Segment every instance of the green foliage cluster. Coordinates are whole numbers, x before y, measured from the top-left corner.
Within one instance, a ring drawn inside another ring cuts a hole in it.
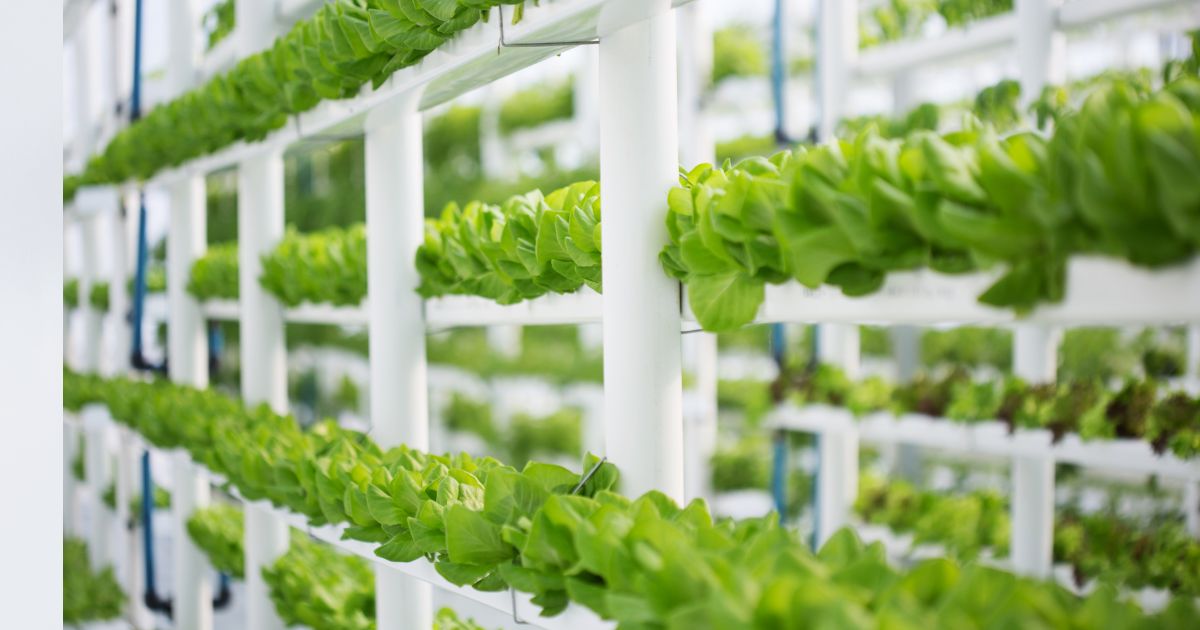
[[[1012,356],[1012,334],[1011,329],[970,326],[963,326],[945,330],[925,330],[921,336],[920,343],[921,361],[928,366],[950,366],[958,368],[967,368],[992,367],[1001,371],[1007,371],[1011,368]]]
[[[1055,562],[1071,565],[1078,587],[1093,579],[1117,588],[1138,589],[1148,587],[1166,590],[1176,595],[1194,597],[1200,592],[1200,542],[1190,535],[1177,517],[1154,516],[1146,522],[1105,512],[1084,513],[1075,508],[1068,508],[1055,513],[1053,556]],[[976,558],[986,549],[999,558],[1007,554],[1011,531],[1008,500],[993,490],[977,490],[956,495],[920,489],[905,481],[889,481],[874,475],[862,475],[856,509],[865,522],[884,525],[899,533],[913,532],[915,544],[941,544],[952,557],[966,559]]]
[[[374,572],[368,561],[356,556],[343,555],[333,548],[302,536],[292,534],[290,549],[270,566],[263,568],[262,574],[277,612],[286,625],[307,627],[316,630],[375,630],[375,603]]]
[[[799,403],[844,406],[856,414],[887,410],[897,414],[914,413],[966,423],[999,420],[1009,425],[1010,429],[1046,429],[1052,432],[1055,442],[1068,433],[1076,433],[1084,440],[1140,439],[1149,442],[1157,454],[1168,452],[1185,459],[1200,456],[1200,398],[1194,398],[1182,391],[1162,393],[1154,380],[1129,380],[1117,391],[1110,391],[1096,380],[1086,379],[1049,384],[1031,385],[1016,377],[972,381],[964,371],[952,371],[940,378],[921,375],[909,383],[892,386],[876,376],[854,383],[835,366],[821,365],[814,372],[785,373],[775,386]]]
[[[171,504],[171,496],[169,491],[159,486],[155,485],[153,490],[154,502],[154,508],[161,509],[169,508]],[[115,482],[109,484],[102,494],[101,498],[104,505],[110,510],[116,510],[116,489]],[[140,518],[142,507],[142,497],[140,493],[131,497],[128,507],[128,513],[135,519]]]
[[[543,196],[539,191],[513,197],[500,206],[472,202],[461,208],[455,204],[448,205],[439,218],[427,220],[424,243],[417,252],[416,265],[423,281],[417,291],[424,297],[458,294],[479,295],[506,305],[550,293],[568,293],[576,291],[585,284],[597,291],[601,290],[599,185],[594,182],[580,182]]]
[[[715,155],[718,162],[723,162],[727,160],[736,161],[746,158],[756,156],[769,155],[779,150],[779,145],[773,134],[756,135],[752,134],[741,136],[733,139],[717,142],[715,148]]]
[[[815,556],[773,517],[714,522],[700,499],[683,507],[653,490],[633,501],[615,493],[617,469],[588,456],[583,467],[595,471],[588,479],[558,466],[531,462],[521,472],[486,458],[430,455],[401,446],[383,452],[363,435],[323,423],[307,431],[263,406],[251,409],[218,394],[161,382],[149,383],[64,374],[64,407],[74,410],[89,402],[106,402],[116,420],[130,425],[159,448],[185,447],[195,459],[228,479],[247,500],[265,500],[308,517],[310,524],[346,523],[345,537],[379,543],[377,556],[400,563],[426,557],[449,582],[486,591],[514,588],[532,594],[547,616],[561,612],[572,600],[628,627],[665,628],[704,624],[714,628],[873,627],[892,619],[911,628],[955,618],[1001,627],[1028,627],[1063,623],[1071,627],[1189,628],[1198,612],[1194,601],[1177,598],[1164,612],[1150,616],[1103,588],[1080,600],[1060,587],[975,565],[961,567],[951,560],[931,560],[903,572],[889,565],[881,545],[865,546],[849,529],[837,533]]]
[[[289,117],[311,109],[322,100],[352,97],[368,82],[377,87],[395,71],[415,64],[454,35],[484,19],[492,7],[502,4],[502,0],[348,0],[323,4],[313,17],[299,22],[268,49],[239,61],[232,70],[217,76],[201,86],[153,110],[119,133],[100,154],[89,162],[81,183],[112,183],[147,178],[163,168],[179,164],[220,149],[239,140],[256,141],[285,125]]]
[[[206,50],[210,51],[220,42],[229,36],[233,31],[236,25],[236,11],[235,0],[220,0],[205,13],[203,20],[207,38],[206,45]]]
[[[147,294],[162,293],[166,293],[166,271],[162,266],[158,265],[147,266],[145,280]],[[128,294],[132,297],[135,291],[136,277],[130,277],[126,283]]]
[[[768,465],[771,460],[770,443],[760,435],[747,435],[730,447],[719,447],[709,460],[712,468],[711,486],[714,492],[729,492],[741,490],[770,490],[771,472]],[[789,517],[797,516],[810,504],[813,487],[813,478],[800,469],[789,470],[786,486]]]
[[[860,475],[859,493],[854,507],[865,522],[886,526],[898,533],[912,532],[914,544],[937,544],[943,546],[951,557],[974,560],[987,548],[1001,557],[1007,554],[1011,530],[1007,500],[995,490],[979,490],[959,495],[945,494],[917,488],[907,481],[889,481],[875,475]]]
[[[1077,583],[1081,585],[1090,578],[1132,589],[1151,587],[1193,597],[1200,596],[1200,544],[1179,519],[1157,517],[1146,523],[1105,513],[1085,514],[1077,510],[1067,510],[1056,515],[1054,539],[1054,557],[1056,562],[1065,562],[1072,566]]]
[[[89,295],[89,304],[95,310],[103,312],[108,310],[110,302],[109,293],[109,283],[106,281],[93,281],[90,288]]]
[[[571,78],[552,82],[544,82],[519,91],[508,97],[501,103],[498,115],[498,126],[501,134],[510,135],[518,130],[537,127],[552,121],[572,118],[574,114],[574,84]]]
[[[64,288],[63,299],[64,307],[67,311],[78,307],[79,299],[79,280],[76,278],[66,278],[64,281]]]
[[[701,165],[681,175],[681,186],[670,191],[667,223],[671,241],[660,256],[667,273],[687,284],[690,307],[706,330],[727,331],[752,321],[762,301],[765,284],[795,280],[808,287],[834,285],[850,296],[867,295],[880,289],[888,272],[926,268],[948,275],[998,267],[1004,274],[978,298],[985,304],[1024,311],[1063,299],[1067,258],[1074,254],[1104,255],[1149,268],[1176,264],[1193,257],[1200,238],[1200,80],[1185,77],[1148,96],[1119,83],[1094,93],[1077,113],[1061,118],[1049,140],[1029,132],[1000,137],[987,127],[943,135],[919,131],[902,141],[885,139],[870,131],[835,145],[807,148],[719,167]]]
[[[123,613],[125,597],[111,567],[106,567],[97,573],[90,565],[86,543],[76,538],[63,538],[63,625],[76,625],[92,621],[104,621],[118,618]]]
[[[737,409],[743,412],[745,423],[750,427],[757,427],[773,405],[770,387],[769,383],[753,379],[731,380],[726,379],[718,381],[717,390],[717,403],[719,409]]]
[[[572,407],[564,408],[545,417],[537,417],[522,413],[513,416],[507,429],[500,428],[494,420],[490,405],[485,401],[475,400],[464,394],[456,392],[452,395],[443,417],[447,428],[454,431],[474,434],[484,440],[492,449],[492,453],[517,466],[523,466],[537,456],[577,458],[582,452],[582,414],[580,410]]]
[[[214,568],[236,579],[244,578],[244,519],[242,510],[235,506],[224,503],[215,503],[206,507],[196,510],[189,518],[186,524],[187,531],[192,541],[207,557]]]
[[[961,26],[973,21],[1012,11],[1014,0],[886,0],[877,4],[869,11],[865,11],[859,22],[860,48],[866,48],[892,41],[918,36],[926,21],[938,13],[950,27]]]
[[[750,25],[738,24],[716,30],[713,35],[713,58],[712,83],[716,85],[728,78],[765,76],[768,72],[769,64],[767,54],[762,39]]]
[[[205,253],[194,262],[190,273],[187,291],[200,301],[218,299],[232,300],[238,298],[238,252],[236,243],[226,243],[208,247]]]
[[[588,382],[599,383],[603,378],[603,362],[601,352],[585,350],[579,342],[577,332],[573,326],[539,326],[523,328],[520,354],[514,357],[499,353],[489,346],[484,328],[458,329],[429,337],[427,344],[427,357],[431,364],[450,365],[489,378],[518,375],[537,376],[556,383]]]
[[[365,225],[360,224],[347,228],[331,228],[318,232],[301,234],[290,228],[275,249],[262,257],[262,274],[259,279],[261,285],[284,304],[293,307],[306,303],[328,303],[340,306],[355,306],[362,302],[367,293],[366,230]]]

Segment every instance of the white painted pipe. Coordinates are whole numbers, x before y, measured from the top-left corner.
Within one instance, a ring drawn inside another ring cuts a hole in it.
[[[107,408],[99,405],[89,405],[82,410],[82,419],[86,437],[85,468],[85,490],[87,498],[87,506],[89,559],[94,570],[112,565],[112,547],[113,517],[101,498],[112,479],[111,459],[108,449],[108,433],[109,421]]]
[[[261,256],[272,249],[284,235],[284,177],[282,153],[269,152],[240,162],[238,174],[238,212],[241,380],[243,398],[250,404],[267,403],[275,412],[286,413],[288,409],[283,308],[258,282],[261,271]],[[245,513],[245,541],[248,629],[253,630],[282,630],[284,626],[270,599],[268,588],[262,577],[262,569],[271,564],[288,549],[288,527],[263,506],[247,505]]]
[[[601,184],[605,213],[605,232],[616,237],[607,239],[602,263],[605,280],[603,314],[606,456],[622,470],[622,490],[633,497],[655,488],[680,501],[684,496],[679,284],[663,274],[657,255],[668,239],[662,213],[667,192],[678,180],[675,24],[668,0],[620,4],[623,9],[640,11],[646,18],[614,32],[601,32],[600,59]]]
[[[500,355],[512,359],[520,356],[522,345],[522,326],[513,324],[488,326],[486,334],[489,346]]]
[[[108,360],[106,364],[106,376],[124,375],[128,368],[131,343],[131,327],[125,316],[130,310],[131,302],[127,285],[130,257],[128,232],[124,208],[125,195],[116,195],[117,205],[106,213],[111,241],[111,263],[108,280],[109,285],[108,324],[106,333]]]
[[[845,105],[850,87],[853,67],[858,51],[858,3],[842,0],[819,0],[815,78],[819,115],[817,129],[818,141],[825,142],[832,140],[838,123],[845,113]]]
[[[84,328],[82,367],[85,372],[99,372],[101,364],[103,313],[92,307],[90,297],[92,287],[101,280],[97,217],[93,215],[82,218],[81,222],[84,271],[80,280],[80,306]]]
[[[79,419],[68,412],[63,412],[68,416],[64,422],[63,433],[64,442],[63,457],[64,505],[64,531],[66,536],[76,536],[80,533],[79,520],[79,502],[78,498],[79,488],[73,470],[73,463],[77,455],[79,447]]]
[[[853,505],[857,497],[858,482],[859,438],[856,428],[849,427],[843,430],[833,430],[822,432],[819,437],[819,469],[817,487],[818,517],[816,527],[818,545],[824,544],[836,531],[849,523]],[[859,327],[852,324],[822,324],[817,327],[819,362],[841,368],[850,379],[858,378],[861,364]]]
[[[1023,108],[1036,100],[1047,85],[1063,83],[1065,76],[1065,34],[1056,30],[1058,9],[1061,4],[1058,0],[1016,0],[1014,6],[1017,22],[1015,49],[1021,88],[1021,100]]]
[[[371,114],[367,122],[365,146],[368,277],[370,332],[370,374],[369,403],[373,437],[384,449],[404,444],[417,449],[429,449],[428,385],[423,304],[415,290],[421,280],[412,261],[423,239],[423,154],[421,117],[417,107],[420,95],[415,92],[396,105]],[[432,586],[378,564],[376,570],[377,623],[380,630],[395,630],[430,627],[433,621]]]
[[[204,177],[194,176],[175,181],[169,189],[171,219],[168,230],[167,291],[169,312],[168,351],[171,378],[174,382],[200,388],[209,385],[206,325],[198,303],[186,290],[192,264],[206,250],[206,198]],[[210,484],[206,470],[192,464],[186,452],[172,456],[173,530],[175,543],[173,550],[174,620],[178,629],[207,630],[213,627],[212,593],[212,574],[206,558],[186,533],[186,523],[193,513],[209,503]]]
[[[1019,573],[1036,577],[1047,577],[1051,572],[1054,518],[1055,463],[1053,458],[1047,455],[1034,457],[1014,457],[1012,463],[1012,500],[1011,515],[1012,529],[1011,558],[1013,569]],[[1014,327],[1014,374],[1031,383],[1052,383],[1056,379],[1057,351],[1061,331],[1052,327],[1035,324],[1020,324]]]
[[[1200,324],[1193,324],[1187,327],[1185,358],[1185,386],[1192,395],[1200,395]]]
[[[705,102],[712,87],[711,82],[713,63],[713,33],[708,8],[709,0],[695,0],[677,9],[679,56],[679,101],[680,157],[682,168],[689,169],[698,164],[715,162],[715,143],[707,116]]]

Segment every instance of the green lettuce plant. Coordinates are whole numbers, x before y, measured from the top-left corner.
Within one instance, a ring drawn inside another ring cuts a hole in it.
[[[509,135],[521,129],[534,128],[556,120],[571,119],[574,115],[574,84],[572,79],[553,82],[545,82],[517,92],[503,101],[498,114],[498,124],[500,132],[505,135]]]
[[[854,297],[879,290],[888,272],[926,268],[949,274],[999,267],[1004,274],[978,298],[982,303],[1024,311],[1064,297],[1066,261],[1071,254],[1100,254],[1155,268],[1188,260],[1196,250],[1200,171],[1191,172],[1200,162],[1200,81],[1186,77],[1145,98],[1117,83],[1093,94],[1078,112],[1062,119],[1049,140],[1028,132],[999,137],[987,127],[941,135],[919,131],[902,141],[882,138],[869,129],[852,140],[714,167],[705,164],[681,175],[680,185],[668,195],[670,243],[660,256],[666,272],[687,284],[690,308],[706,330],[731,330],[752,321],[764,297],[763,285],[795,280],[812,289],[829,284]],[[1105,143],[1111,138],[1123,138],[1126,150]]]
[[[89,305],[95,310],[102,312],[109,310],[109,284],[105,281],[93,281],[89,293]]]
[[[229,504],[217,503],[197,510],[189,517],[186,525],[188,534],[193,543],[205,554],[214,568],[238,580],[244,577],[244,519],[242,510]]]
[[[356,556],[343,555],[333,548],[294,533],[289,550],[270,566],[264,567],[262,573],[277,613],[288,626],[301,626],[318,630],[375,630],[375,603],[374,572],[368,561]]]
[[[488,458],[431,455],[401,446],[383,452],[364,435],[321,422],[308,431],[264,406],[249,408],[219,394],[166,383],[103,379],[66,372],[64,376],[64,406],[71,410],[92,402],[107,404],[115,420],[129,425],[159,448],[186,448],[193,458],[224,477],[248,500],[264,500],[307,517],[311,525],[344,524],[344,537],[378,543],[377,556],[400,563],[426,558],[449,582],[486,591],[514,588],[531,594],[546,615],[555,615],[573,601],[628,627],[667,628],[702,622],[716,628],[871,627],[890,618],[916,625],[938,618],[972,619],[1009,628],[1051,624],[1055,619],[1076,627],[1188,627],[1198,612],[1193,601],[1177,599],[1162,613],[1149,617],[1105,588],[1081,600],[1056,586],[973,565],[961,566],[947,560],[930,561],[903,572],[888,565],[881,545],[864,546],[849,529],[838,533],[816,554],[772,517],[714,522],[702,500],[682,507],[656,491],[632,500],[615,493],[617,469],[590,456],[584,461],[585,476],[554,465],[532,462],[519,471]]]
[[[448,205],[439,218],[426,220],[425,239],[417,254],[416,265],[422,281],[417,291],[425,298],[451,294],[478,295],[506,305],[550,293],[571,293],[586,285],[597,291],[601,291],[601,252],[599,184],[592,182],[580,182],[543,196],[539,191],[513,197],[500,206],[472,202],[461,208],[455,204]]]
[[[91,567],[86,544],[81,540],[73,538],[63,538],[63,625],[77,625],[93,621],[103,621],[115,619],[121,615],[125,605],[125,597],[116,578],[112,567],[106,567],[97,572]]]
[[[323,4],[313,17],[300,21],[265,50],[240,60],[232,69],[169,102],[159,106],[116,135],[101,154],[91,159],[79,182],[83,184],[111,183],[148,178],[158,171],[213,152],[239,141],[253,142],[284,126],[290,117],[309,110],[323,100],[354,97],[367,82],[377,88],[397,70],[413,65],[458,33],[480,22],[499,4],[519,4],[510,0],[344,0]]]
[[[68,278],[64,280],[64,288],[63,299],[64,307],[67,311],[78,307],[79,299],[79,282],[77,278]]]
[[[205,253],[194,262],[190,273],[187,291],[200,301],[218,299],[232,300],[238,298],[238,254],[236,242],[209,246]]]
[[[366,253],[366,227],[359,224],[348,228],[332,228],[304,235],[290,229],[277,247],[262,257],[262,274],[259,280],[262,286],[286,305],[293,307],[305,302],[333,304],[339,306],[354,306],[361,303],[367,292]]]

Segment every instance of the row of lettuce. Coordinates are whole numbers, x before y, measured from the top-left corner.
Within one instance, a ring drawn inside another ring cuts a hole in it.
[[[91,283],[86,299],[91,308],[101,311],[107,311],[110,306],[110,285],[108,281],[96,280]],[[81,293],[79,278],[69,277],[64,280],[63,301],[65,309],[69,310],[79,308]],[[164,293],[166,289],[166,280],[165,271],[158,267],[152,267],[147,271],[145,289],[146,293]],[[127,281],[127,289],[129,293],[133,293],[135,280],[132,278]]]
[[[668,244],[660,255],[666,273],[686,284],[692,312],[707,330],[728,331],[752,322],[764,298],[764,285],[797,282],[807,287],[833,286],[854,297],[879,291],[889,273],[925,269],[945,274],[994,273],[999,279],[978,298],[985,304],[1024,312],[1065,297],[1067,261],[1076,256],[1105,256],[1154,270],[1193,259],[1200,237],[1200,80],[1181,75],[1157,91],[1123,79],[1097,86],[1078,110],[1061,111],[1049,137],[1026,131],[1002,137],[984,125],[944,134],[918,130],[901,139],[884,138],[871,127],[846,141],[718,166],[703,165],[681,175],[680,185],[668,194]],[[548,294],[602,289],[600,188],[593,182],[583,182],[543,195],[535,191],[499,204],[452,204],[428,223],[416,260],[423,296],[476,295],[507,304]],[[310,302],[357,305],[366,294],[364,226],[360,226],[305,235],[292,232],[263,261],[262,285],[288,305]],[[236,297],[237,247],[215,247],[194,267],[188,288],[200,299]]]
[[[344,554],[327,545],[316,542],[297,530],[291,530],[289,549],[271,565],[263,568],[262,573],[276,610],[285,624],[320,630],[374,630],[376,623],[374,572],[368,561],[360,557]],[[241,508],[225,503],[218,503],[194,512],[187,522],[188,535],[216,569],[238,580],[245,579],[244,518]],[[451,608],[442,608],[434,620],[434,630],[483,630],[472,620],[461,620]]]
[[[786,402],[802,405],[818,404],[842,407],[859,417],[881,412],[902,416],[911,413],[966,425],[999,420],[1012,431],[1035,429],[1049,430],[1056,442],[1071,433],[1085,441],[1123,439],[1146,440],[1158,454],[1169,453],[1186,460],[1200,455],[1200,399],[1152,378],[1128,378],[1114,389],[1097,379],[1079,378],[1055,383],[1031,384],[1017,377],[974,379],[963,369],[948,370],[940,376],[923,374],[904,384],[895,384],[875,375],[855,382],[836,366],[821,365],[811,370],[786,370],[775,383],[724,382],[719,398],[760,415],[770,405]]]
[[[1057,511],[1054,525],[1053,556],[1055,562],[1069,566],[1076,585],[1083,587],[1090,579],[1138,590],[1147,587],[1193,597],[1200,596],[1200,543],[1188,531],[1181,518],[1173,515],[1154,515],[1142,518],[1118,516],[1101,512],[1085,513],[1077,508]],[[863,475],[860,480],[856,510],[865,522],[886,526],[895,532],[913,534],[913,545],[932,544],[941,546],[948,555],[962,559],[972,559],[985,555],[1000,559],[1008,554],[1011,529],[1008,500],[995,490],[975,490],[956,495],[920,489],[906,481],[889,481],[874,475]]]
[[[881,545],[864,546],[850,530],[840,532],[815,555],[773,517],[715,522],[700,499],[682,507],[656,491],[631,500],[618,494],[616,467],[590,456],[583,462],[587,477],[558,466],[533,462],[519,471],[491,459],[431,455],[401,446],[383,451],[365,436],[324,422],[308,430],[262,406],[250,408],[219,394],[156,381],[109,380],[67,372],[64,376],[64,407],[76,410],[89,403],[106,404],[116,420],[132,427],[160,448],[185,448],[196,460],[223,476],[247,500],[265,500],[306,517],[311,525],[343,525],[345,538],[377,543],[376,555],[396,563],[426,559],[450,582],[488,592],[510,588],[532,594],[547,616],[556,614],[573,602],[631,627],[662,628],[699,624],[720,628],[876,627],[880,622],[904,628],[967,619],[1003,626],[1062,625],[1077,627],[1188,627],[1199,612],[1191,599],[1177,598],[1162,612],[1149,616],[1105,586],[1081,599],[1056,586],[977,565],[938,559],[901,571],[888,564]]]
[[[125,596],[117,581],[112,567],[105,567],[99,570],[91,566],[86,543],[78,538],[63,538],[63,625],[78,625],[83,623],[112,620],[120,616],[125,606]]]

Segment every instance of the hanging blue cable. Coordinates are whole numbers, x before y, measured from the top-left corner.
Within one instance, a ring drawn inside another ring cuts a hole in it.
[[[785,148],[792,144],[787,132],[786,107],[786,87],[787,69],[784,57],[784,7],[783,0],[774,0],[774,16],[772,24],[771,75],[771,84],[775,123],[774,130],[774,135],[776,142],[781,148]]]

